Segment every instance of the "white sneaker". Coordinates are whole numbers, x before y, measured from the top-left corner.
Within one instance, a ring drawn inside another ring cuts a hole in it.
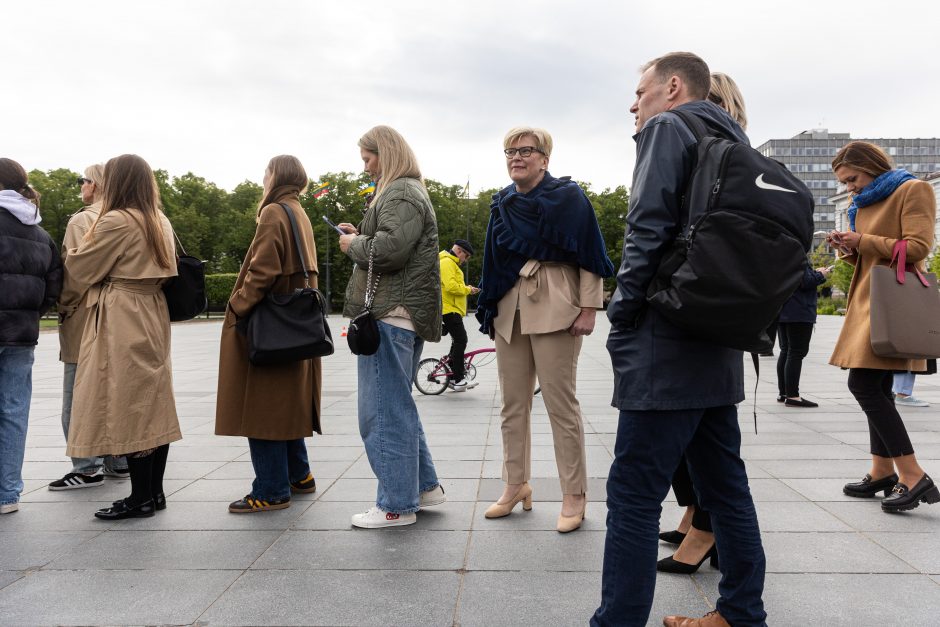
[[[402,514],[398,514],[385,511],[376,506],[363,513],[352,515],[351,524],[356,527],[363,528],[382,528],[386,527],[410,525],[416,523],[416,515],[414,512]]]
[[[480,383],[476,381],[465,381],[468,390],[477,387]]]
[[[927,402],[919,399],[912,395],[908,396],[897,395],[895,399],[895,404],[910,407],[928,407],[931,405]]]
[[[435,506],[445,503],[447,500],[442,487],[439,485],[436,487],[421,493],[420,496],[419,506],[422,508]]]
[[[456,383],[448,383],[449,388],[454,392],[465,392],[468,388],[467,381],[461,381]]]
[[[5,504],[0,505],[0,514],[6,514],[18,511],[18,502],[13,503]]]

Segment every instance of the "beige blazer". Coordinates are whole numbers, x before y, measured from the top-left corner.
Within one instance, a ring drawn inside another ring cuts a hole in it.
[[[60,361],[72,364],[77,364],[84,325],[87,318],[87,310],[83,305],[83,300],[69,317],[63,319],[59,325]],[[92,227],[100,212],[101,203],[97,202],[85,208],[71,217],[67,224],[61,252],[62,259],[64,264],[68,255],[68,251],[78,247],[86,233]]]
[[[512,288],[501,299],[498,306],[498,314],[494,321],[494,329],[506,342],[510,342],[515,311],[519,309],[521,334],[542,334],[568,329],[583,309],[588,307],[598,309],[603,307],[603,280],[600,276],[575,265],[534,260],[529,260],[520,271],[520,277]]]
[[[890,263],[893,247],[899,239],[907,239],[907,260],[923,269],[925,259],[933,248],[936,201],[930,184],[916,179],[904,183],[885,200],[859,209],[856,220],[856,228],[861,237],[858,254],[842,258],[856,267],[849,290],[845,320],[829,363],[844,368],[925,371],[926,361],[888,358],[875,355],[871,346],[870,306],[870,282],[871,268],[876,265],[886,266]]]
[[[87,316],[81,340],[68,438],[67,455],[74,457],[126,454],[146,450],[181,439],[173,391],[170,355],[170,324],[166,301],[160,286],[165,279],[177,275],[172,227],[166,217],[160,214],[164,245],[170,256],[170,268],[161,268],[153,258],[146,241],[141,213],[135,209],[110,211],[97,222],[93,239],[85,237],[77,247],[69,250],[65,263],[65,280],[60,300],[65,310],[74,312],[80,304]]]

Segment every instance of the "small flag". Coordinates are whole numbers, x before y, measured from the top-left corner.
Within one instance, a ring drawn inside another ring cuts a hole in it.
[[[374,182],[370,182],[367,186],[358,191],[358,195],[363,196],[370,194],[375,192],[376,187]]]
[[[316,199],[321,197],[325,195],[331,191],[329,182],[325,182],[317,185],[316,189],[313,192],[312,196]]]
[[[462,192],[461,196],[469,198],[470,190],[470,184],[469,177],[467,183],[465,186]]]

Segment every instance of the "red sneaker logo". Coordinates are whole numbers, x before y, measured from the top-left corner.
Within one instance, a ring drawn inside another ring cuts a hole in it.
[[[389,521],[394,521],[399,519],[400,515],[395,513],[391,513],[387,512],[386,515],[386,520]]]

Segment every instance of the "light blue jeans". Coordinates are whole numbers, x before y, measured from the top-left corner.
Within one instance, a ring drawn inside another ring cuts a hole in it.
[[[32,388],[32,368],[34,360],[34,346],[0,346],[0,505],[17,503],[24,486],[22,474]]]
[[[72,457],[73,468],[71,472],[87,475],[93,475],[103,467],[116,470],[128,470],[128,465],[125,457],[108,455],[104,457]],[[66,441],[68,440],[74,384],[78,364],[64,363],[63,390],[63,400],[61,416],[62,427]]]
[[[358,412],[360,432],[372,470],[378,479],[376,505],[385,511],[399,514],[418,511],[420,492],[435,488],[439,483],[415,402],[411,394],[412,382],[424,343],[417,333],[378,321],[380,346],[376,354],[358,357]]]
[[[916,375],[911,372],[906,372],[904,373],[895,373],[893,376],[893,382],[892,391],[896,394],[900,394],[906,396],[912,396]]]

